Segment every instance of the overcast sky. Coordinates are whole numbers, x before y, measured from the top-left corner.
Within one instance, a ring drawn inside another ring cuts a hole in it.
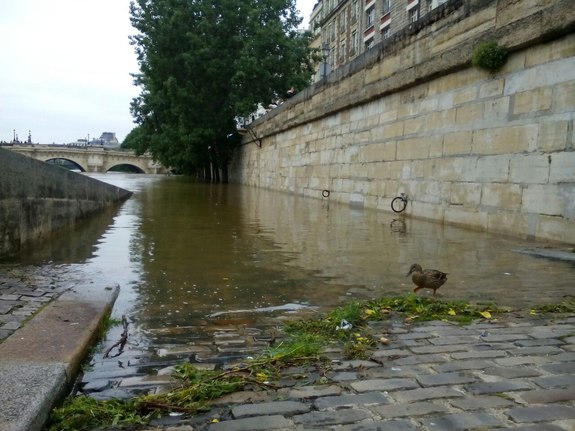
[[[133,84],[130,74],[138,71],[133,47],[129,45],[128,36],[133,33],[129,18],[129,0],[0,0],[0,125],[0,141],[12,141],[15,132],[20,141],[26,141],[30,130],[33,142],[44,144],[73,142],[80,138],[86,139],[99,138],[102,132],[114,132],[121,142],[134,126],[129,110],[130,100],[140,92]],[[296,0],[297,6],[306,26],[313,7],[317,0]]]

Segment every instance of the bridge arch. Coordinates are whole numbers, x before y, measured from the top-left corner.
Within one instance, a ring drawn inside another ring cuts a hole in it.
[[[68,158],[49,158],[51,159],[44,160],[47,164],[48,163],[62,167],[63,167],[70,170],[78,170],[82,172],[86,172],[86,169],[81,165],[75,161]]]
[[[144,174],[145,172],[142,168],[134,164],[126,163],[122,163],[113,166],[109,168],[106,172],[114,171],[117,172],[121,171],[122,172],[141,174]]]
[[[59,159],[66,160],[76,165],[84,172],[98,172],[105,173],[118,166],[125,165],[130,166],[139,172],[147,174],[164,174],[168,172],[168,169],[153,160],[150,155],[145,155],[137,156],[134,152],[113,150],[106,149],[99,147],[74,147],[62,145],[47,145],[28,144],[6,147],[6,148],[22,154],[45,162],[50,160]]]

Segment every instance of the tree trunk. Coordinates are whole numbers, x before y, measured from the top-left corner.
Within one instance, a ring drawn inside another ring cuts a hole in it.
[[[211,182],[212,178],[211,171],[211,163],[208,162],[205,166],[203,170],[204,172],[204,176],[203,181],[207,182]]]
[[[212,169],[213,173],[213,182],[217,183],[221,182],[219,165],[220,165],[219,161],[218,146],[217,142],[214,142],[209,148],[209,155]]]
[[[220,175],[219,170],[217,164],[217,160],[214,160],[212,163],[213,177],[213,182],[215,183],[219,183],[220,181]]]

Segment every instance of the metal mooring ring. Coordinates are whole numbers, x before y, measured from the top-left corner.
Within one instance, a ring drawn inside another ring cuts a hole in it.
[[[322,191],[322,195],[325,199],[326,198],[330,196],[330,191],[326,189]]]

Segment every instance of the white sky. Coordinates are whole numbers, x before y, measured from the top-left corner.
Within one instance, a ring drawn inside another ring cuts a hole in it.
[[[129,20],[129,0],[0,0],[0,56],[2,60],[0,70],[0,141],[11,142],[15,131],[20,141],[26,141],[30,130],[33,143],[49,144],[73,142],[80,138],[99,138],[102,132],[114,132],[121,142],[134,126],[129,110],[130,100],[139,94],[139,89],[133,86],[130,74],[138,71],[134,49],[129,43],[128,36],[134,33]],[[313,7],[317,0],[295,0],[306,27]]]

